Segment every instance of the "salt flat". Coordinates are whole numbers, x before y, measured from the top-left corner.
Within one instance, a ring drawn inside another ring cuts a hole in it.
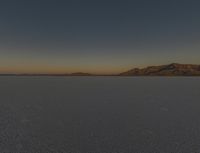
[[[2,77],[0,79],[0,152],[5,153],[90,153],[188,153],[200,152],[200,78],[196,77],[13,77]]]

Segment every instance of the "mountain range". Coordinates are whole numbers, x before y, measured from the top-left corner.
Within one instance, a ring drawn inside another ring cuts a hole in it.
[[[145,68],[135,68],[119,74],[121,76],[200,76],[200,65],[188,64],[184,64],[172,63],[172,64],[157,66],[149,66]]]
[[[171,64],[166,65],[154,66],[150,66],[143,68],[134,68],[124,72],[117,74],[111,74],[109,75],[105,74],[100,75],[88,73],[80,72],[71,73],[55,74],[0,74],[0,76],[200,76],[200,65],[188,64],[171,63]]]

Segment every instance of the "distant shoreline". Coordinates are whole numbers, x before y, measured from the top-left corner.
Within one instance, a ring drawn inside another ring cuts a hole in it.
[[[11,77],[200,77],[200,75],[86,75],[82,76],[74,75],[18,75],[10,74],[12,75],[8,74],[9,75],[5,74],[0,74],[0,77],[8,76]]]
[[[185,64],[171,63],[172,64],[157,66],[149,66],[144,68],[138,69],[140,68],[136,68],[117,74],[96,74],[81,72],[71,73],[53,74],[46,74],[48,73],[40,74],[23,73],[19,74],[0,74],[0,76],[47,76],[62,77],[66,77],[79,76],[84,77],[89,76],[93,77],[102,76],[110,77],[108,76],[125,77],[136,77],[149,76],[154,77],[152,76],[165,77],[163,76],[170,77],[180,76],[187,77],[195,77],[200,76],[200,65],[189,64]]]

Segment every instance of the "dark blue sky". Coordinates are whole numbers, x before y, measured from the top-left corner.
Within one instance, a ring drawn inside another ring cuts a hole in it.
[[[25,0],[21,1],[11,0],[6,0],[0,2],[0,72],[66,72],[85,71],[99,73],[113,73],[122,71],[133,67],[150,65],[165,64],[172,62],[189,63],[194,63],[199,64],[200,58],[200,1],[196,0],[123,0],[90,0],[73,0],[69,1],[49,0],[31,1]]]

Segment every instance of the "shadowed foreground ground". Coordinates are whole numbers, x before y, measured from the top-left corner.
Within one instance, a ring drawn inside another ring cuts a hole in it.
[[[190,77],[185,78],[183,77],[136,77],[132,78],[122,77],[58,77],[16,77],[0,77],[0,152],[5,153],[90,153],[188,153],[200,152],[200,78]]]

